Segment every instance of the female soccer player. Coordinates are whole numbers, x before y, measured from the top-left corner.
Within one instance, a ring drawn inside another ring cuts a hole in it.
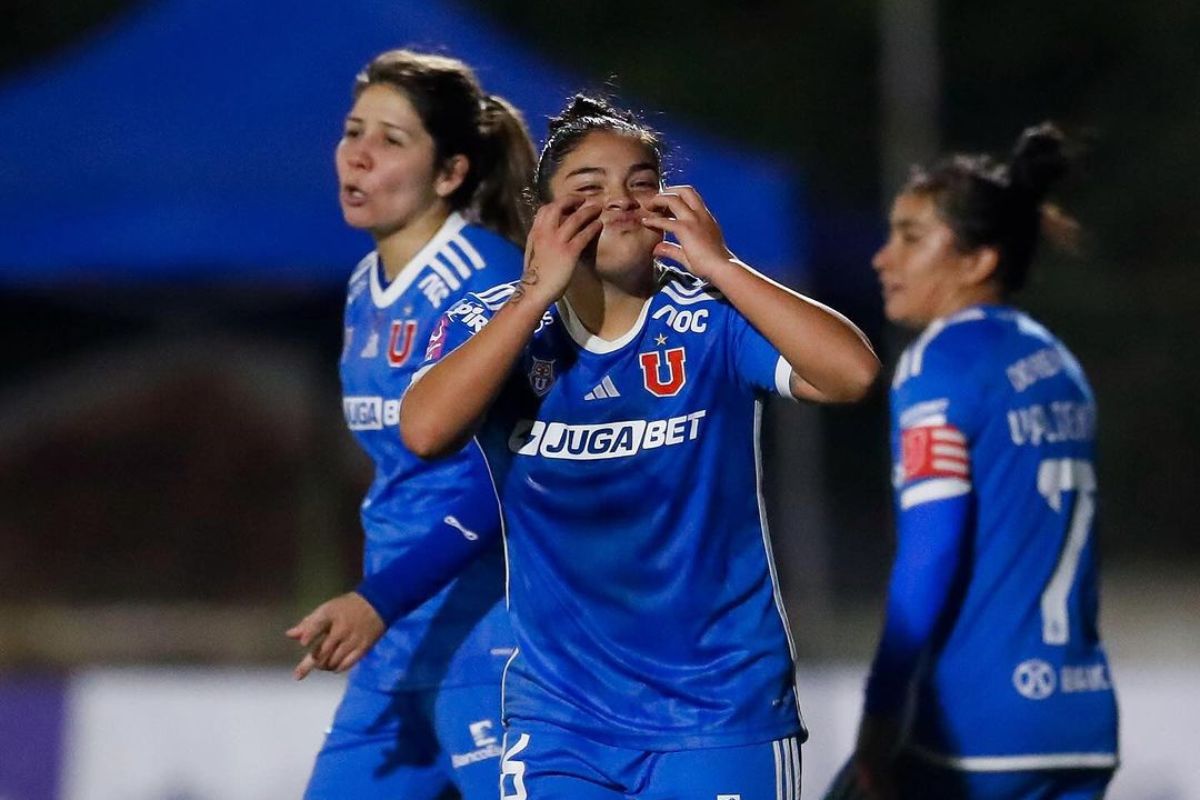
[[[437,319],[466,293],[518,276],[529,215],[523,196],[531,180],[535,154],[522,120],[504,100],[484,94],[467,64],[445,57],[398,50],[379,55],[356,77],[353,100],[335,156],[340,202],[347,224],[371,233],[377,247],[359,263],[349,280],[341,368],[345,421],[376,465],[375,478],[361,507],[366,540],[363,581],[356,590],[321,605],[287,633],[310,650],[295,669],[298,680],[315,668],[342,672],[358,662],[311,776],[306,798],[439,798],[456,790],[467,799],[495,798],[499,751],[499,679],[513,642],[503,606],[503,560],[497,493],[477,444],[433,465],[418,459],[402,444],[397,426],[399,402]]]
[[[660,140],[631,114],[579,95],[551,125],[535,181],[541,206],[530,231],[522,280],[461,301],[445,316],[426,355],[430,367],[406,394],[401,413],[401,434],[414,451],[430,457],[454,451],[480,427],[501,486],[509,564],[509,606],[519,646],[505,674],[506,751],[502,765],[502,795],[509,800],[796,797],[799,785],[799,744],[806,735],[796,707],[790,640],[776,587],[761,499],[758,443],[761,400],[768,392],[820,401],[849,401],[865,394],[879,366],[863,335],[841,316],[766,279],[733,256],[699,194],[690,186],[661,187]],[[665,268],[656,258],[671,258],[691,273]]]
[[[888,319],[922,331],[897,365],[891,393],[898,547],[892,573],[885,626],[869,679],[855,763],[859,788],[877,798],[1099,798],[1117,763],[1117,713],[1107,662],[1097,629],[1097,574],[1092,533],[1096,505],[1095,402],[1077,359],[1045,328],[1008,302],[1025,282],[1042,228],[1064,231],[1072,223],[1044,202],[1051,185],[1066,172],[1062,135],[1049,124],[1024,132],[1007,165],[980,155],[957,155],[914,173],[892,205],[889,240],[874,258]],[[909,693],[915,695],[906,735],[901,733]]]

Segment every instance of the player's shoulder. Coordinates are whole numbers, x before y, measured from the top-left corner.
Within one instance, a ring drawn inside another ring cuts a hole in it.
[[[465,294],[460,302],[476,305],[482,310],[492,315],[501,308],[515,293],[519,284],[519,280],[513,280],[470,291]]]
[[[659,291],[651,298],[649,310],[650,319],[661,321],[677,331],[710,334],[714,331],[724,329],[735,310],[726,298],[712,284],[685,271],[659,263],[656,265]]]
[[[477,222],[465,221],[456,233],[447,243],[462,249],[478,270],[487,267],[516,268],[522,263],[522,251],[512,242],[503,236]]]
[[[1044,325],[1023,312],[1014,309],[1012,319],[1013,333],[1007,359],[1006,374],[1015,392],[1021,392],[1040,381],[1063,375],[1085,395],[1091,396],[1091,389],[1081,364],[1065,344]]]
[[[445,316],[452,322],[464,322],[476,332],[514,296],[520,284],[519,279],[492,286],[486,289],[466,292],[448,308]],[[557,319],[557,305],[553,304],[545,313],[535,333],[540,333],[548,324]]]
[[[366,284],[370,270],[374,269],[378,262],[378,256],[377,252],[373,250],[362,257],[351,272],[347,283],[352,286],[358,284]]]
[[[691,306],[703,304],[729,305],[721,293],[708,282],[683,270],[657,262],[656,266],[659,282],[658,300],[662,303],[671,303],[682,306]]]
[[[370,284],[370,273],[377,268],[378,256],[376,251],[371,251],[362,258],[351,272],[347,282],[347,304],[352,303],[368,289]]]
[[[1002,360],[1001,346],[1011,337],[1013,324],[1008,316],[983,307],[971,307],[930,323],[903,352],[893,375],[892,388],[896,390],[908,385],[944,381],[962,381],[986,369],[989,362]]]

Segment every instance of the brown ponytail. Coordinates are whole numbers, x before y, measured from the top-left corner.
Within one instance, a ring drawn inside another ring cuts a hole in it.
[[[482,140],[481,179],[475,192],[473,206],[481,222],[522,247],[532,221],[533,211],[527,197],[536,163],[536,156],[530,136],[521,113],[507,101],[494,95],[486,95],[482,102],[480,131]]]
[[[525,194],[532,180],[535,161],[533,145],[520,113],[505,100],[484,94],[472,69],[459,59],[401,49],[384,52],[372,60],[356,77],[353,95],[357,97],[368,86],[384,83],[405,93],[435,143],[435,160],[440,164],[458,154],[466,156],[469,166],[462,183],[447,199],[452,209],[463,212],[522,247],[532,216]]]

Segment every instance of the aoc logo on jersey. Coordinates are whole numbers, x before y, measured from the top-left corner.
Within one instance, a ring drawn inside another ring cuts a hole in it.
[[[388,362],[393,367],[400,367],[407,361],[411,354],[418,324],[414,320],[392,321],[388,349]]]
[[[1041,659],[1030,659],[1019,664],[1014,671],[1012,680],[1015,688],[1023,696],[1032,700],[1041,700],[1050,697],[1055,691],[1057,684],[1057,680],[1053,666]]]
[[[533,392],[540,397],[544,396],[551,388],[555,379],[554,360],[545,360],[533,357],[533,362],[528,375],[529,383]]]
[[[685,362],[686,356],[684,347],[667,349],[663,355],[656,351],[639,354],[639,361],[641,366],[645,388],[652,394],[659,397],[669,397],[677,395],[686,382]],[[664,375],[662,362],[665,355],[666,370]]]
[[[708,309],[692,310],[688,309],[678,310],[673,306],[665,305],[656,312],[651,318],[658,320],[665,316],[667,320],[666,324],[679,333],[704,333],[707,329]]]

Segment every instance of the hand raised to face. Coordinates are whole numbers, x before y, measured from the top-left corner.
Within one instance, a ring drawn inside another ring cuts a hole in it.
[[[576,196],[568,196],[543,205],[536,214],[527,239],[524,271],[516,291],[509,302],[518,302],[526,295],[548,305],[563,295],[585,248],[599,235],[602,225],[600,218],[602,207],[598,202],[582,199]]]
[[[642,224],[649,228],[673,235],[677,242],[664,241],[655,247],[654,255],[680,264],[697,277],[707,278],[722,265],[729,262],[733,255],[726,246],[720,226],[695,189],[686,185],[667,187],[648,203],[650,209],[662,216],[651,216],[643,219]]]

